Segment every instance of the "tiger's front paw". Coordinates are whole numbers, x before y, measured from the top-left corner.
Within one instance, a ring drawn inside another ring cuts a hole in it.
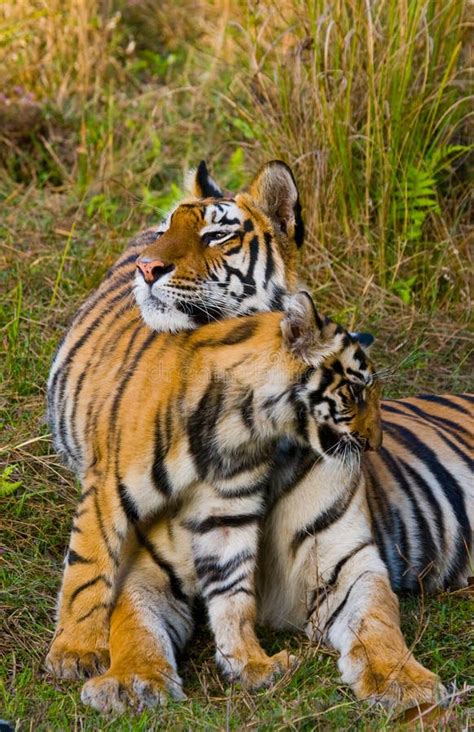
[[[240,663],[235,660],[230,658],[218,657],[218,662],[225,676],[233,680],[239,680],[243,686],[254,690],[271,686],[278,677],[291,670],[296,666],[297,661],[296,657],[291,655],[286,651],[282,651],[270,657],[263,653],[259,653],[248,658],[245,663]]]
[[[107,648],[98,648],[91,645],[82,647],[79,642],[72,643],[65,643],[62,636],[54,641],[48,654],[45,660],[45,668],[53,675],[59,678],[66,679],[75,679],[97,675],[105,672],[108,668],[110,663],[109,652]]]
[[[152,708],[167,703],[169,697],[177,701],[186,699],[180,678],[170,666],[168,674],[142,673],[118,674],[111,672],[87,681],[82,688],[81,697],[83,703],[102,713],[123,713],[128,709],[132,709],[138,712],[145,708]]]
[[[400,712],[409,708],[427,704],[438,704],[447,693],[438,676],[424,667],[412,656],[407,660],[401,659],[397,666],[393,660],[385,663],[372,659],[372,663],[366,663],[361,673],[357,674],[357,678],[351,685],[358,698],[379,702],[388,709],[393,709]],[[343,673],[343,678],[348,676]]]
[[[413,674],[408,669],[403,669],[385,683],[380,680],[379,684],[375,684],[371,694],[366,697],[382,704],[388,709],[403,711],[410,708],[425,705],[437,705],[448,695],[438,676],[424,669],[424,674],[417,673]]]

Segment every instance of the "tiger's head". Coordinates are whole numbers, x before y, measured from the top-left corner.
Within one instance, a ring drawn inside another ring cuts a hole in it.
[[[285,293],[295,287],[297,250],[303,243],[304,229],[298,192],[293,174],[287,165],[280,161],[272,161],[262,167],[246,191],[239,193],[234,197],[226,196],[210,176],[203,161],[189,180],[191,196],[176,207],[157,228],[155,241],[143,251],[138,259],[134,293],[145,323],[153,330],[173,332],[196,327],[218,319],[265,311],[281,309]]]
[[[328,318],[322,318],[318,313],[310,296],[303,291],[288,298],[281,324],[282,341],[284,349],[299,365],[299,376],[291,392],[292,405],[297,417],[297,431],[310,446],[319,453],[349,462],[358,457],[362,450],[379,448],[382,443],[382,428],[380,408],[380,383],[373,365],[366,354],[374,338],[368,333],[350,333]]]

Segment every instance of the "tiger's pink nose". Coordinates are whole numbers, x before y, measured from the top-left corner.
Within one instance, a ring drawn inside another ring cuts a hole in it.
[[[152,284],[165,274],[174,270],[175,264],[165,265],[164,262],[158,259],[153,260],[139,259],[137,262],[137,267],[141,272],[146,282]]]

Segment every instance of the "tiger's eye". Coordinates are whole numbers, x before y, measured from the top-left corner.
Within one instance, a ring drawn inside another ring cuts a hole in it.
[[[208,246],[215,242],[216,242],[229,236],[231,232],[225,231],[227,232],[221,231],[217,231],[215,232],[208,232],[204,233],[201,237],[203,242]]]

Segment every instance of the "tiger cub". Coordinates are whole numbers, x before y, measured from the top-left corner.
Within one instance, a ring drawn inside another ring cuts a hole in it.
[[[105,657],[108,644],[108,616],[114,600],[123,546],[130,526],[139,524],[171,506],[183,516],[182,523],[192,537],[190,555],[179,572],[184,595],[200,594],[205,602],[216,644],[216,661],[224,674],[254,688],[269,684],[277,673],[287,670],[294,661],[284,650],[269,658],[260,646],[254,628],[256,614],[255,569],[261,523],[272,500],[270,479],[277,445],[285,438],[310,448],[328,463],[339,466],[341,485],[333,485],[341,504],[350,501],[359,482],[358,466],[362,450],[379,447],[382,438],[379,405],[379,383],[358,339],[329,320],[320,318],[306,292],[289,298],[284,313],[268,313],[217,323],[175,335],[151,333],[141,356],[141,369],[127,369],[119,386],[103,383],[111,404],[103,404],[89,443],[80,509],[74,523],[60,597],[57,630],[47,661],[48,668],[67,677],[67,667],[91,658]],[[325,376],[333,368],[340,374],[340,412],[327,411],[323,396]],[[228,566],[233,581],[217,584],[211,567]],[[377,566],[388,586],[387,572],[379,559]]]

